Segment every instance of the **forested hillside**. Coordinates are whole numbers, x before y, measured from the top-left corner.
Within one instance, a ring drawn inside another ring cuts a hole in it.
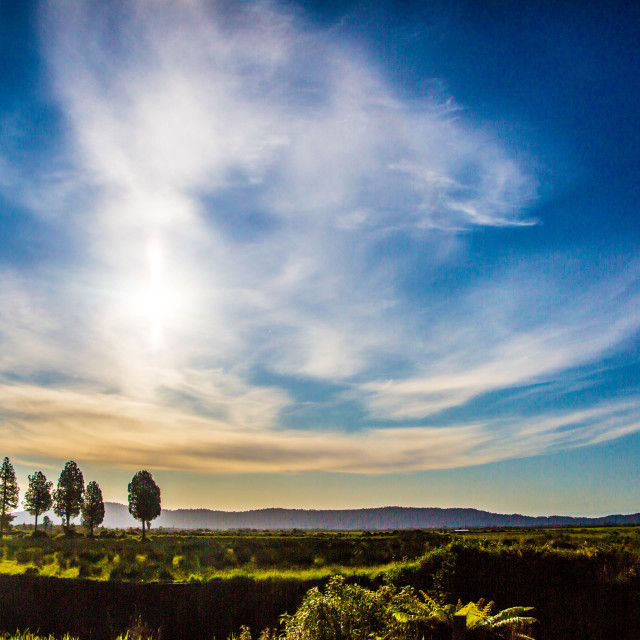
[[[569,525],[640,524],[640,513],[624,515],[618,514],[596,518],[563,516],[535,517],[516,514],[499,514],[473,509],[451,508],[447,509],[427,508],[384,507],[380,508],[349,510],[335,510],[267,509],[233,512],[204,509],[163,509],[161,514],[153,523],[154,527],[186,529],[266,529],[373,530],[427,528],[444,528],[451,529],[489,527],[540,527]],[[124,528],[140,526],[129,513],[126,506],[118,503],[106,502],[104,526],[111,528]],[[17,512],[13,525],[31,524],[34,519],[25,512]]]

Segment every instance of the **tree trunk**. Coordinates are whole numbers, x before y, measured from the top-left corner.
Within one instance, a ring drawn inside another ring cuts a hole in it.
[[[35,518],[35,523],[34,534],[37,534],[38,515],[38,514],[36,511]]]
[[[145,533],[145,521],[146,520],[142,519],[142,541],[145,541],[146,537]]]

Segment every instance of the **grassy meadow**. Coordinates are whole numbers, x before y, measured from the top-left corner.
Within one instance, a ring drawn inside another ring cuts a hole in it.
[[[60,532],[35,537],[27,530],[14,532],[1,541],[0,574],[27,574],[63,578],[76,578],[141,582],[189,582],[242,576],[258,579],[270,578],[274,576],[307,579],[322,579],[336,573],[371,576],[396,569],[410,561],[423,555],[426,549],[438,546],[449,539],[441,534],[422,531],[384,532],[223,532],[157,531],[143,543],[136,532],[102,530],[93,539],[80,534],[67,536]]]
[[[246,577],[257,579],[280,577],[307,579],[322,579],[337,573],[349,576],[375,576],[409,570],[426,554],[457,541],[496,551],[539,550],[591,555],[616,550],[640,557],[640,529],[636,527],[563,527],[554,529],[518,529],[472,530],[464,533],[417,530],[400,531],[330,532],[296,531],[267,532],[245,531],[224,532],[212,531],[156,531],[143,543],[138,532],[102,529],[93,539],[79,533],[69,536],[57,531],[35,537],[29,530],[15,530],[0,541],[0,574],[24,574],[73,579],[110,580],[140,582],[183,582],[204,581],[220,578]]]

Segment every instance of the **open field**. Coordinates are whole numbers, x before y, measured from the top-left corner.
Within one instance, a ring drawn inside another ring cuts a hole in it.
[[[34,538],[30,533],[21,531],[5,537],[1,546],[0,574],[30,574],[53,577],[144,582],[175,582],[204,581],[216,578],[247,577],[257,578],[286,577],[308,579],[322,579],[338,572],[353,575],[371,575],[392,569],[424,554],[426,549],[439,546],[450,539],[446,535],[424,531],[327,533],[321,532],[157,532],[142,543],[137,534],[121,531],[103,530],[100,535],[92,539],[79,535],[68,537],[61,533]]]
[[[640,527],[562,527],[553,529],[515,529],[473,530],[462,533],[443,531],[322,532],[285,531],[279,532],[259,532],[157,531],[143,544],[136,532],[105,530],[92,539],[79,534],[69,537],[59,532],[34,538],[29,531],[15,531],[0,542],[0,574],[28,574],[52,577],[143,582],[188,582],[237,577],[260,579],[279,577],[307,579],[323,579],[336,573],[371,577],[408,568],[426,553],[455,541],[472,542],[485,549],[520,551],[527,549],[564,550],[593,555],[617,548],[640,556]]]
[[[181,532],[155,531],[145,544],[135,532],[109,531],[93,539],[58,534],[34,538],[27,531],[14,531],[2,540],[0,570],[0,630],[35,629],[60,636],[67,632],[82,639],[112,640],[126,630],[135,616],[142,616],[154,629],[162,628],[164,639],[225,638],[247,624],[256,633],[265,628],[277,628],[281,614],[295,612],[311,587],[323,587],[335,573],[375,593],[385,585],[422,590],[441,603],[493,600],[498,610],[518,605],[532,605],[539,621],[533,636],[538,640],[572,637],[584,639],[633,638],[640,622],[640,529],[636,527],[585,527],[548,529],[476,530],[463,533],[426,531],[355,532]]]

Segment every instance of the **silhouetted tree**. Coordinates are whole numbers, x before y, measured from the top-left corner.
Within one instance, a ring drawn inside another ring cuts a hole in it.
[[[89,529],[91,538],[93,534],[94,527],[99,526],[103,522],[105,514],[105,510],[102,493],[100,487],[94,480],[87,484],[82,507],[82,522],[85,527]]]
[[[145,540],[145,525],[150,528],[150,521],[160,515],[161,511],[161,494],[160,489],[154,481],[150,472],[143,470],[135,474],[128,486],[129,511],[134,518],[142,522],[142,539]]]
[[[14,469],[7,456],[5,457],[0,468],[0,537],[3,535],[5,527],[10,521],[11,517],[11,511],[17,507],[19,500],[19,490]]]
[[[82,473],[74,461],[68,461],[61,473],[58,481],[57,490],[53,492],[54,510],[55,514],[62,518],[64,530],[68,534],[70,530],[70,519],[79,515],[83,504],[84,482]]]
[[[35,517],[35,529],[34,533],[37,533],[38,516],[51,508],[53,502],[51,492],[53,483],[47,480],[45,476],[41,471],[37,471],[33,476],[28,476],[29,484],[23,503],[27,512]]]

